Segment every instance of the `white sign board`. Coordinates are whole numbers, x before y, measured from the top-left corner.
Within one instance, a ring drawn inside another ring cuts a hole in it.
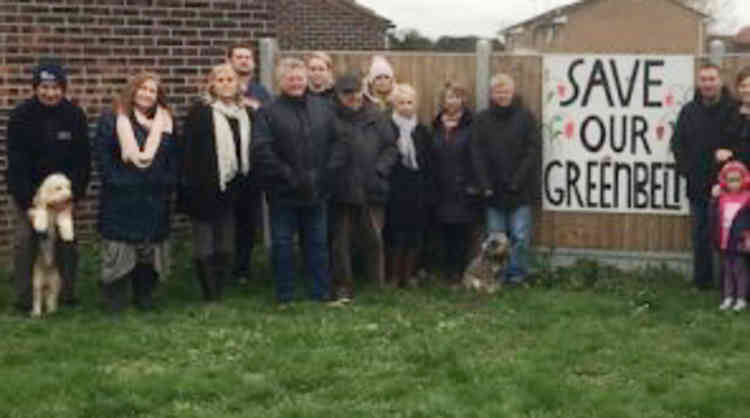
[[[681,106],[692,99],[694,87],[694,58],[689,56],[612,55],[545,55],[543,61],[543,152],[542,183],[543,209],[553,211],[684,215],[689,213],[685,181],[676,174],[674,160],[669,148],[670,140]]]

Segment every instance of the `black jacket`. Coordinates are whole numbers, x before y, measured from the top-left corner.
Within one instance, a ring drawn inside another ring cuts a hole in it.
[[[441,121],[442,113],[437,116],[433,124],[433,144],[435,152],[435,174],[438,195],[435,216],[439,222],[448,223],[466,223],[475,221],[479,215],[480,206],[476,195],[470,195],[469,190],[476,189],[475,177],[470,154],[472,115],[468,109],[464,109],[463,114],[456,128],[449,135],[445,130]]]
[[[396,137],[388,122],[381,113],[367,105],[356,112],[352,112],[337,103],[337,117],[335,123],[336,144],[330,170],[333,174],[332,185],[332,201],[353,204],[385,204],[388,198],[389,186],[388,178],[398,156],[396,145]]]
[[[270,104],[259,109],[253,128],[252,154],[253,170],[259,185],[268,192],[270,200],[293,205],[309,205],[323,202],[327,196],[327,174],[325,170],[329,163],[331,146],[334,140],[334,110],[323,99],[306,94],[299,99],[283,95],[277,98]]]
[[[83,199],[89,181],[91,168],[91,155],[86,115],[81,109],[64,98],[58,106],[49,107],[40,103],[34,96],[20,104],[11,112],[7,129],[7,157],[8,163],[7,174],[8,190],[22,210],[28,209],[39,185],[49,175],[56,172],[62,172],[72,181],[74,200]]]
[[[211,106],[204,103],[197,103],[191,107],[185,120],[183,131],[183,150],[180,187],[180,206],[187,214],[196,219],[204,221],[211,221],[228,209],[232,208],[241,190],[246,189],[250,179],[240,173],[237,177],[228,184],[225,191],[220,191],[213,116],[213,110]],[[247,107],[248,116],[253,120],[253,112]]]
[[[472,130],[473,136],[471,152],[479,186],[483,190],[491,190],[493,194],[488,203],[493,207],[510,209],[531,203],[539,194],[539,168],[541,157],[541,143],[540,130],[534,117],[521,103],[517,96],[509,107],[502,107],[493,105],[476,116]]]
[[[431,133],[428,128],[419,123],[412,133],[416,154],[416,159],[419,169],[413,170],[404,165],[400,153],[390,176],[390,192],[388,200],[386,221],[391,228],[412,228],[416,226],[426,226],[428,220],[428,215],[436,203],[438,196],[437,190],[435,152],[432,142]],[[391,121],[391,126],[396,137],[398,137],[398,127]]]
[[[704,104],[700,92],[696,90],[694,100],[686,104],[680,111],[671,140],[670,146],[675,158],[677,172],[687,179],[687,194],[690,199],[709,199],[711,185],[716,181],[718,170],[714,155],[717,149],[730,146],[730,141],[726,131],[726,125],[731,117],[735,104],[728,90],[723,88],[720,100],[716,104],[708,106]]]
[[[170,228],[170,211],[171,197],[176,185],[179,165],[178,156],[178,146],[174,134],[163,134],[158,149],[150,166],[141,170],[131,163],[122,162],[120,144],[116,132],[116,118],[114,113],[106,112],[101,115],[97,124],[96,151],[102,183],[99,196],[98,225],[99,232],[105,239],[128,242],[161,242],[168,236]],[[136,140],[142,148],[145,144],[149,132],[135,120],[131,118]]]

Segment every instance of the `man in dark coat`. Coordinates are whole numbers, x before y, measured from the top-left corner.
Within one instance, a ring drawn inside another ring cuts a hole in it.
[[[235,207],[235,264],[233,270],[233,280],[242,283],[248,281],[252,274],[250,267],[256,232],[262,226],[262,192],[254,180],[253,176],[249,176],[238,186],[239,192]],[[255,63],[252,47],[242,44],[237,44],[228,48],[226,59],[238,75],[244,90],[243,104],[254,111],[258,110],[261,106],[269,104],[271,100],[271,96],[265,87],[254,79]]]
[[[364,103],[361,79],[354,75],[345,75],[337,80],[335,89],[337,118],[335,123],[336,141],[335,167],[330,167],[335,173],[332,198],[334,218],[332,239],[333,253],[333,277],[337,300],[345,303],[353,298],[353,282],[351,262],[352,237],[356,226],[360,227],[367,242],[368,278],[381,286],[385,284],[385,268],[383,230],[385,222],[385,206],[389,191],[389,176],[398,156],[396,145],[396,136],[388,121],[378,110]]]
[[[715,154],[725,154],[728,147],[726,141],[731,140],[722,134],[723,126],[730,115],[734,106],[734,102],[728,90],[722,87],[719,68],[712,64],[705,64],[700,68],[697,79],[698,85],[694,100],[686,104],[680,111],[671,141],[671,148],[674,154],[678,173],[687,178],[687,194],[689,199],[692,220],[693,262],[693,277],[695,285],[699,288],[705,289],[713,287],[713,266],[711,240],[711,231],[709,225],[711,185],[716,182],[718,170]],[[724,160],[728,155],[720,155]]]
[[[538,164],[541,153],[541,141],[539,128],[535,119],[529,110],[522,106],[519,98],[515,96],[513,79],[504,74],[497,74],[491,80],[491,106],[476,116],[473,127],[473,140],[471,144],[471,152],[475,167],[478,184],[488,203],[487,214],[487,233],[502,232],[510,237],[511,247],[510,263],[504,274],[506,282],[521,283],[528,273],[528,256],[532,222],[530,205],[538,192]]]
[[[292,247],[294,234],[299,232],[304,242],[305,265],[313,279],[312,298],[318,300],[328,299],[329,275],[326,204],[328,176],[326,171],[331,153],[331,145],[334,139],[334,114],[331,106],[322,99],[306,94],[307,79],[305,64],[297,59],[289,58],[281,61],[277,68],[277,76],[282,94],[269,105],[260,108],[253,129],[253,169],[258,182],[267,192],[269,201],[272,243],[272,262],[278,301],[283,304],[290,302],[294,295],[294,264]]]
[[[7,129],[8,168],[7,173],[8,189],[16,208],[14,271],[14,279],[16,290],[16,308],[27,312],[31,307],[32,269],[39,242],[32,229],[27,212],[39,185],[51,173],[62,172],[72,181],[74,204],[83,198],[89,180],[91,161],[87,120],[83,111],[64,97],[67,85],[66,73],[57,63],[42,63],[34,70],[32,82],[35,96],[18,105],[11,113]],[[74,288],[77,266],[77,243],[59,240],[56,249],[56,258],[61,269],[62,286],[61,295],[63,304],[71,305],[76,303]]]

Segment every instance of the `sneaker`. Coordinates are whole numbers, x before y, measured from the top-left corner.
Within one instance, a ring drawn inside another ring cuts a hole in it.
[[[744,311],[747,307],[747,303],[745,299],[741,298],[738,298],[733,308],[734,312],[740,312]]]
[[[732,298],[728,297],[723,300],[724,301],[720,304],[719,309],[721,311],[725,311],[731,308],[734,302]]]

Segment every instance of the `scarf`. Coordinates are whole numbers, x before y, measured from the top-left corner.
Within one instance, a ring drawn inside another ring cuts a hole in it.
[[[250,168],[249,154],[251,125],[246,111],[237,104],[228,105],[220,101],[215,101],[211,106],[213,110],[213,120],[219,182],[220,191],[224,192],[228,183],[240,172],[246,176]],[[228,121],[227,117],[239,120],[240,140],[240,161],[238,161],[233,133]]]
[[[399,129],[399,135],[397,143],[399,151],[401,155],[401,160],[403,165],[413,170],[418,170],[419,166],[416,160],[416,151],[412,135],[412,133],[418,124],[416,116],[412,116],[411,118],[405,118],[395,113],[391,116],[393,121]]]
[[[459,110],[453,115],[447,113],[443,113],[441,117],[441,121],[446,131],[451,131],[457,128],[463,115],[463,111]]]
[[[172,124],[171,117],[165,109],[158,107],[150,125],[146,116],[134,109],[133,117],[137,120],[144,119],[138,123],[146,127],[148,133],[142,152],[137,140],[131,120],[128,116],[118,113],[116,120],[116,132],[121,151],[121,157],[124,163],[132,162],[138,168],[144,169],[150,166],[160,145],[163,133],[172,131]]]

